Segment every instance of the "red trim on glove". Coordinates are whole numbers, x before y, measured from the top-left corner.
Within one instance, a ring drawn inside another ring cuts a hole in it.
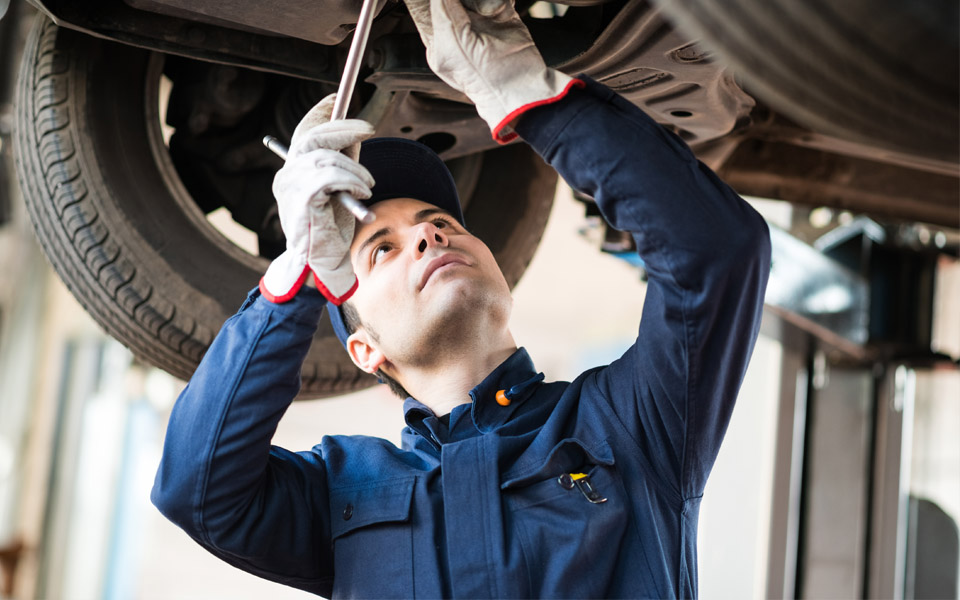
[[[327,300],[336,306],[339,306],[354,294],[358,287],[358,281],[355,276],[354,283],[349,290],[340,297],[336,297],[322,282],[314,272],[314,281],[318,290]]]
[[[271,302],[276,303],[284,303],[289,301],[294,298],[296,294],[301,288],[310,272],[309,268],[305,266],[303,271],[289,291],[281,295],[277,296],[270,293],[267,289],[264,282],[264,278],[262,277],[259,284],[261,295]]]
[[[526,104],[509,113],[492,131],[492,136],[495,141],[500,144],[506,144],[517,138],[518,134],[512,130],[504,135],[503,129],[507,127],[509,123],[530,109],[549,104],[554,103],[564,98],[573,87],[582,88],[586,86],[585,82],[579,79],[572,79],[558,95]]]
[[[307,277],[311,272],[308,266],[305,266],[304,270],[290,290],[284,294],[276,296],[269,292],[266,287],[263,276],[259,283],[259,288],[261,295],[271,302],[276,303],[284,303],[292,300],[302,287],[305,282]],[[353,295],[358,287],[358,281],[355,277],[354,283],[348,291],[340,297],[336,297],[314,274],[314,281],[319,292],[330,302],[337,306],[339,306]]]

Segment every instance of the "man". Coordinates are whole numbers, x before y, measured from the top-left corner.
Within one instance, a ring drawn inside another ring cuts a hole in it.
[[[572,186],[593,196],[613,227],[633,232],[650,277],[638,339],[617,361],[567,382],[546,383],[507,329],[511,297],[488,249],[465,229],[450,178],[437,159],[412,142],[368,140],[354,163],[358,144],[373,132],[359,121],[324,123],[330,100],[311,111],[295,133],[289,160],[274,182],[288,245],[235,316],[227,321],[174,409],[152,499],[163,512],[209,550],[233,565],[269,579],[327,596],[390,597],[691,597],[697,595],[696,536],[699,503],[757,334],[770,257],[768,232],[760,216],[694,158],[686,146],[616,94],[587,78],[572,79],[545,66],[514,10],[493,0],[467,9],[458,0],[407,0],[434,69],[447,83],[469,95],[499,141],[518,135],[535,148]],[[368,436],[330,436],[311,451],[295,453],[269,445],[277,423],[299,388],[299,368],[325,307],[356,365],[407,392],[402,449]],[[368,201],[378,220],[358,227],[330,196],[342,189]],[[591,302],[597,291],[578,287],[575,272],[556,289]]]

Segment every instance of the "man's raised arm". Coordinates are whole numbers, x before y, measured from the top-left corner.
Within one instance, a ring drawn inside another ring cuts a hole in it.
[[[226,321],[175,405],[169,421],[162,459],[150,498],[162,513],[208,550],[229,563],[266,578],[316,593],[329,595],[333,576],[326,477],[322,457],[316,452],[293,453],[270,445],[279,420],[300,388],[300,368],[312,340],[325,300],[316,290],[305,289],[291,301],[280,305],[268,301],[255,289],[239,312]]]
[[[510,2],[495,0],[405,0],[426,48],[427,61],[439,77],[471,98],[497,141],[506,142],[519,134],[575,188],[594,197],[605,217],[615,228],[633,232],[650,277],[638,341],[625,355],[600,374],[598,383],[664,483],[683,499],[699,496],[714,460],[757,335],[770,258],[769,231],[760,216],[693,156],[688,147],[620,96],[587,78],[574,79],[546,66],[524,24]],[[589,302],[602,291],[581,289],[572,275],[565,290]]]
[[[229,563],[266,578],[323,595],[332,593],[333,566],[326,467],[320,451],[294,453],[270,445],[278,422],[300,389],[300,370],[327,302],[339,305],[355,291],[357,281],[350,262],[349,249],[354,230],[354,217],[331,197],[341,191],[359,198],[369,198],[374,179],[357,161],[361,141],[373,135],[371,124],[357,120],[329,121],[335,96],[328,96],[307,113],[294,132],[286,163],[275,178],[273,189],[288,248],[274,261],[238,313],[226,321],[174,408],[169,422],[162,460],[151,497],[161,512],[206,548]],[[310,277],[315,285],[304,286]]]
[[[662,480],[684,499],[700,495],[724,434],[758,332],[770,261],[769,231],[761,216],[694,156],[684,142],[649,118],[643,111],[600,84],[586,78],[584,89],[572,89],[562,101],[524,112],[515,128],[573,187],[593,197],[605,218],[617,229],[632,232],[650,277],[637,342],[598,377],[601,386]],[[570,292],[589,300],[599,290],[577,289],[574,276]]]

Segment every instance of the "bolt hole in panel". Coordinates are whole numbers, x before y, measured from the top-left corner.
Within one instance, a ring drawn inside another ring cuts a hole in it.
[[[417,141],[429,147],[435,152],[439,154],[451,148],[455,145],[457,140],[455,136],[445,132],[438,132],[422,135]]]

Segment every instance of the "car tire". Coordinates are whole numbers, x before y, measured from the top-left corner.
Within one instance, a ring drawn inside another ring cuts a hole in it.
[[[666,14],[682,29],[714,49],[744,81],[748,90],[782,113],[818,132],[914,155],[953,162],[958,158],[960,122],[958,115],[958,9],[955,0],[916,2],[909,0],[849,0],[842,2],[814,2],[783,0],[658,0]]]
[[[16,109],[16,165],[21,188],[40,243],[53,267],[79,302],[107,332],[129,347],[139,358],[185,380],[190,377],[223,322],[236,311],[248,291],[254,288],[269,261],[241,250],[211,226],[179,180],[159,137],[158,94],[148,75],[152,53],[61,28],[40,15],[24,51],[18,83]],[[465,201],[467,226],[490,246],[511,286],[516,283],[532,257],[544,229],[556,188],[556,175],[528,146],[518,145],[492,150],[467,162],[473,168],[453,169]],[[301,398],[314,398],[354,391],[376,381],[353,366],[324,317],[302,368]]]

